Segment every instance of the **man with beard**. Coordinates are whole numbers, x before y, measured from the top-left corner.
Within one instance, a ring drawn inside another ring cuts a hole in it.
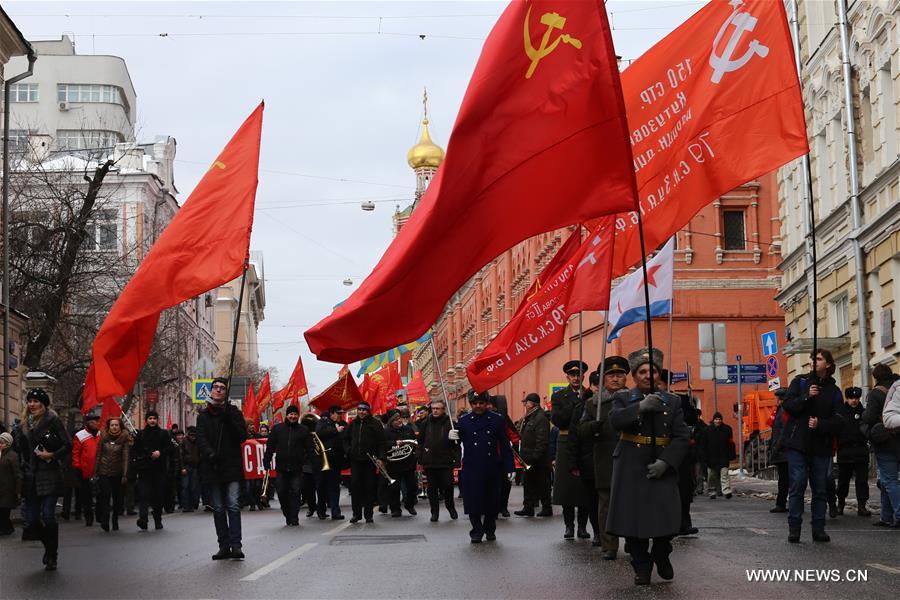
[[[504,418],[499,414],[488,410],[488,393],[484,392],[479,394],[472,394],[470,402],[473,411],[460,418],[459,429],[448,433],[451,440],[460,440],[463,445],[463,461],[460,476],[460,486],[463,494],[464,508],[469,517],[471,525],[470,538],[471,543],[481,543],[485,536],[489,542],[495,540],[496,521],[500,506],[501,479],[515,470],[509,439],[506,434]]]
[[[607,533],[625,538],[625,551],[630,554],[636,585],[649,585],[654,562],[661,578],[671,580],[675,575],[669,556],[672,550],[671,541],[681,530],[681,511],[677,467],[683,460],[689,445],[689,431],[683,420],[680,399],[667,392],[657,390],[654,370],[660,370],[663,362],[662,352],[645,348],[629,355],[628,360],[636,388],[617,392],[613,397],[609,420],[620,438],[614,454],[610,506],[607,524]]]
[[[459,443],[449,438],[453,428],[443,400],[434,400],[430,404],[432,414],[418,421],[419,432],[418,461],[424,469],[427,482],[427,494],[431,511],[431,522],[437,522],[439,518],[441,496],[443,496],[444,504],[451,518],[455,520],[458,516],[454,500],[453,469],[459,465]]]
[[[163,528],[161,519],[166,487],[168,456],[172,449],[172,445],[168,431],[159,427],[157,411],[150,410],[145,415],[146,426],[137,434],[131,454],[133,458],[133,466],[137,475],[137,487],[139,499],[139,513],[137,524],[140,529],[146,530],[148,526],[148,504],[152,510],[155,528],[158,530]]]
[[[555,465],[552,496],[553,504],[562,505],[565,528],[564,539],[574,539],[575,533],[576,507],[579,507],[577,518],[580,537],[590,537],[586,530],[588,519],[588,499],[580,479],[573,474],[569,451],[566,446],[569,438],[569,427],[571,423],[574,407],[582,402],[589,393],[582,385],[584,377],[588,370],[587,364],[582,361],[572,360],[564,364],[563,369],[569,384],[566,388],[555,391],[551,397],[551,421],[559,430],[555,459]]]

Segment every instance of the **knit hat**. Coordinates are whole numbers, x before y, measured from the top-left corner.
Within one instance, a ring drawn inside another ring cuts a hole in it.
[[[26,396],[26,400],[34,398],[41,402],[45,407],[49,406],[50,400],[49,396],[45,390],[41,388],[33,388],[28,392]]]
[[[152,417],[160,418],[159,417],[158,412],[154,410],[148,410],[145,415],[145,418],[148,419]]]
[[[3,432],[5,433],[0,433],[0,441],[3,441],[7,443],[7,445],[11,447],[13,443],[13,438],[11,434],[7,432]]]
[[[294,405],[289,405],[285,411],[285,415],[293,413],[295,413],[299,414],[299,412],[300,412],[298,407]]]

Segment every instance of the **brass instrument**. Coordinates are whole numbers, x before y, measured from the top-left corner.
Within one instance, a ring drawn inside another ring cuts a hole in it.
[[[270,475],[269,470],[266,470],[264,477],[264,479],[260,496],[262,498],[267,498],[267,492],[269,481]]]
[[[393,485],[397,481],[389,476],[386,470],[380,467],[376,458],[370,453],[366,453],[376,468],[377,473],[383,476],[386,480],[389,485]]]
[[[418,441],[414,439],[402,439],[396,441],[396,444],[389,449],[386,457],[387,461],[394,462],[400,462],[410,457],[418,444]]]
[[[514,456],[518,461],[522,463],[526,471],[530,470],[531,466],[524,460],[520,454],[516,449],[515,446],[511,445],[512,451]]]
[[[316,453],[322,457],[323,465],[321,470],[322,472],[330,470],[330,465],[328,460],[327,451],[323,443],[319,437],[314,431],[311,434],[313,438]]]

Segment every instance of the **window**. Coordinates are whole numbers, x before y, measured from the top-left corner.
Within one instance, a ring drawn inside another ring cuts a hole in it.
[[[103,210],[98,212],[94,219],[87,226],[87,236],[85,243],[89,249],[100,251],[115,251],[117,248],[118,235],[117,218],[117,212],[114,210]]]
[[[94,84],[57,84],[58,97],[57,100],[61,102],[101,103],[111,103],[125,105],[122,98],[121,90],[118,86]]]
[[[17,83],[10,86],[10,101],[19,103],[26,102],[36,102],[39,100],[38,95],[38,84],[34,83]]]
[[[700,355],[700,379],[711,380],[714,374],[716,379],[723,380],[728,379],[726,344],[726,323],[698,323],[698,336]]]
[[[723,215],[724,221],[724,250],[744,250],[746,246],[745,237],[744,214],[744,210],[726,210]]]
[[[832,323],[834,326],[834,333],[836,337],[842,336],[849,333],[849,302],[847,294],[844,294],[830,302],[830,306],[832,315]]]
[[[48,238],[48,232],[49,214],[43,211],[16,211],[11,215],[10,233],[14,249],[21,251],[26,246],[36,249],[41,249],[46,245]]]
[[[102,130],[57,130],[56,144],[59,150],[112,149],[116,143],[124,141],[121,135],[117,132]]]
[[[28,146],[28,142],[30,135],[30,130],[14,129],[9,129],[9,143],[11,151],[24,151]]]

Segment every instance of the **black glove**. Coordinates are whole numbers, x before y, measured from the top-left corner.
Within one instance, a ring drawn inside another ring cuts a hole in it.
[[[652,393],[644,397],[639,403],[639,410],[641,413],[656,412],[663,412],[665,405],[660,395]]]
[[[661,478],[668,468],[668,464],[661,459],[657,459],[652,463],[647,466],[647,473],[646,477],[649,479],[657,479]]]

